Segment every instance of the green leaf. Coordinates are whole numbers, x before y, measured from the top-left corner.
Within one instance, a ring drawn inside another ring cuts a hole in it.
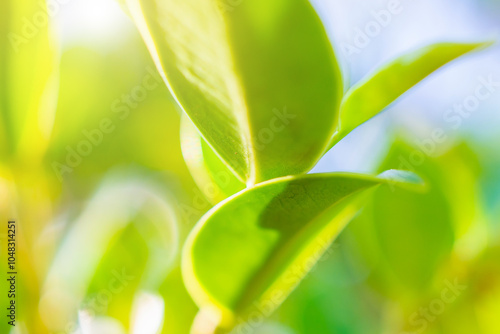
[[[142,177],[129,172],[118,172],[109,176],[103,183],[90,202],[72,224],[60,246],[48,273],[42,290],[41,307],[44,319],[51,319],[49,329],[55,332],[62,331],[69,322],[73,320],[86,294],[93,286],[104,282],[104,288],[108,287],[110,279],[119,276],[124,287],[137,284],[140,289],[151,291],[158,290],[175,263],[178,252],[179,236],[177,216],[171,205],[173,197],[157,184],[157,180],[146,180]],[[116,251],[112,241],[133,224],[146,243],[138,243],[136,239],[123,238],[123,241],[130,241],[125,250],[134,255],[147,253],[147,261],[143,256],[140,265],[125,265],[128,259],[124,252]],[[100,277],[95,273],[104,271],[106,275]],[[133,272],[140,267],[141,273]],[[101,265],[105,267],[103,271],[98,269]],[[146,252],[141,245],[147,245]]]
[[[160,293],[164,300],[165,304],[165,310],[164,321],[166,330],[163,331],[169,334],[182,334],[189,333],[190,326],[198,311],[196,304],[192,300],[185,287],[182,277],[180,266],[178,266],[171,272],[163,283],[160,289]]]
[[[204,195],[212,204],[216,204],[228,197],[244,189],[246,185],[240,180],[233,173],[213,151],[202,137],[198,133],[191,121],[185,115],[181,122],[181,144],[183,156],[186,163],[193,178]]]
[[[183,110],[193,122],[204,139],[240,178],[249,185],[280,176],[304,173],[314,166],[325,150],[333,134],[343,87],[338,65],[324,28],[308,0],[285,1],[270,1],[264,0],[246,1],[230,6],[217,0],[200,1],[192,0],[127,0],[128,7],[159,69]]]
[[[433,158],[439,167],[439,173],[436,177],[440,182],[440,186],[446,194],[453,211],[453,223],[455,231],[455,235],[458,241],[463,237],[461,247],[472,253],[480,253],[487,244],[487,225],[485,217],[485,211],[478,183],[482,174],[480,161],[477,155],[466,142],[462,142],[453,146],[440,156]]]
[[[57,96],[57,56],[54,50],[54,41],[51,34],[51,23],[40,24],[37,20],[41,15],[47,17],[43,2],[32,0],[20,1],[3,0],[0,5],[0,156],[3,160],[14,157],[24,159],[37,159],[23,161],[29,164],[37,163],[46,149],[51,132],[53,121]]]
[[[415,85],[442,66],[467,53],[490,45],[492,43],[438,43],[415,50],[401,56],[371,74],[349,89],[343,99],[340,112],[340,120],[339,129],[332,139],[329,148],[333,146],[358,126],[375,116]]]
[[[380,318],[373,310],[373,291],[366,286],[366,276],[368,272],[358,260],[357,254],[349,246],[352,242],[352,238],[346,238],[346,231],[357,222],[353,221],[346,228],[317,264],[289,297],[276,312],[282,323],[293,328],[295,334],[324,333],[381,333]],[[367,300],[371,300],[372,307],[367,307]]]
[[[183,273],[188,290],[205,314],[214,314],[221,326],[234,326],[237,315],[244,319],[255,307],[267,309],[268,314],[281,303],[360,208],[359,197],[367,190],[382,183],[419,185],[412,173],[396,172],[382,177],[374,177],[345,173],[315,174],[275,179],[245,190],[220,203],[206,214],[191,233],[185,246],[183,256]]]
[[[191,176],[181,155],[179,133],[179,117],[178,108],[165,87],[151,60],[148,52],[139,36],[132,36],[102,54],[97,46],[87,47],[76,46],[65,50],[61,57],[60,78],[60,92],[50,145],[45,159],[49,164],[49,173],[67,182],[80,182],[79,191],[91,191],[96,182],[88,182],[89,178],[96,180],[102,177],[115,166],[134,164],[153,170],[160,170],[175,174],[177,180],[187,188],[192,186]],[[92,153],[86,156],[78,153],[78,146],[91,137]],[[133,99],[129,105],[124,99],[137,89],[147,92],[140,100]],[[69,151],[74,151],[77,155],[75,159],[82,158],[81,163],[75,166],[68,162],[68,156],[75,156]],[[86,99],[81,98],[82,91],[86,92]],[[125,52],[129,57],[122,57]]]
[[[462,184],[464,192],[469,190],[468,179],[457,177],[461,172],[455,173],[455,169],[442,164],[443,159],[426,156],[417,148],[402,141],[395,141],[387,157],[380,167],[381,170],[388,168],[403,168],[412,170],[422,176],[429,188],[428,192],[421,194],[403,189],[379,189],[376,195],[369,200],[363,211],[348,228],[346,232],[357,240],[355,252],[361,253],[368,266],[374,269],[372,276],[377,289],[404,303],[406,298],[420,298],[430,287],[434,279],[452,251],[455,239],[455,225],[463,224],[454,217],[453,207],[460,203],[452,203],[454,199],[462,196],[449,197],[448,179],[456,184],[455,192]],[[469,216],[469,205],[461,204],[461,220]],[[474,195],[468,198],[474,204]],[[461,165],[456,162],[457,169],[461,169]]]

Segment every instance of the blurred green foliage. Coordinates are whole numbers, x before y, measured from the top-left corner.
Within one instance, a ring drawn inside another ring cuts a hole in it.
[[[251,172],[256,181],[307,170],[323,155],[337,117],[333,107],[340,105],[340,73],[319,19],[307,1],[245,4],[237,15],[225,17],[235,64],[240,66],[236,78],[223,61],[214,63],[203,79],[210,80],[213,73],[229,81],[245,78],[240,88],[258,99],[231,101],[243,109],[242,102],[251,110],[267,109],[268,114],[252,113],[252,132],[270,125],[275,107],[301,113],[299,125],[274,134],[278,139],[259,153],[262,158],[253,171],[241,161],[231,168],[240,172],[235,174],[212,148],[223,146],[231,136],[239,138],[241,133],[228,128],[212,128],[214,120],[195,113],[207,97],[198,91],[192,102],[192,82],[179,85],[186,97],[188,119],[169,92],[138,32],[105,47],[83,43],[62,48],[54,38],[51,21],[37,25],[31,20],[42,11],[38,1],[3,1],[0,7],[0,217],[17,220],[18,324],[15,332],[2,319],[0,333],[73,333],[78,328],[86,333],[188,334],[200,310],[187,289],[181,272],[181,248],[197,221],[215,204],[242,190]],[[316,266],[298,271],[294,283],[311,271],[274,313],[262,311],[240,330],[264,334],[353,333],[475,333],[496,334],[500,329],[500,220],[500,161],[496,142],[480,145],[466,139],[433,155],[425,155],[409,135],[396,137],[376,172],[391,169],[408,169],[425,179],[429,191],[421,194],[391,185],[379,188],[331,247],[327,241]],[[243,239],[230,238],[244,223],[253,228],[263,222],[282,225],[283,233],[298,248],[282,250],[284,254],[306,252],[308,243],[283,226],[303,227],[312,221],[299,219],[319,213],[306,211],[316,206],[327,208],[337,188],[323,189],[329,180],[324,176],[314,189],[322,191],[282,193],[294,182],[295,190],[312,186],[301,184],[311,177],[299,176],[281,181],[274,197],[245,189],[229,207],[203,218],[228,215],[215,224],[232,224],[221,233],[201,235],[206,240],[198,245],[196,256],[212,280],[210,269],[234,277],[215,282],[223,297],[233,287],[230,304],[244,308],[273,280],[260,281],[250,291],[238,290],[256,283],[244,275],[236,280],[237,271],[250,270],[250,264],[235,257],[246,251]],[[371,98],[360,99],[342,107],[353,115],[348,132],[377,113],[404,91],[379,91],[382,84],[372,81],[365,88],[382,100],[374,111]],[[291,263],[290,257],[263,252],[246,253],[274,274]],[[220,51],[193,36],[194,56],[202,57]],[[445,55],[432,70],[475,47],[471,44]],[[188,2],[197,9],[200,31],[204,32],[205,5]],[[332,236],[341,231],[328,216],[321,216],[319,227],[330,226]],[[206,113],[223,110],[241,124],[234,109],[215,104]],[[310,46],[307,61],[295,49],[298,40]],[[1,309],[6,309],[6,281],[0,283]],[[266,205],[280,200],[290,218],[283,221],[279,206]],[[293,22],[294,43],[282,38]],[[148,13],[172,17],[175,13],[163,8]],[[235,266],[215,259],[219,257],[233,258]],[[168,52],[186,45],[168,45],[162,45]],[[2,271],[6,262],[2,230]],[[270,81],[260,76],[270,71],[276,76]],[[417,79],[406,82],[407,89],[421,79],[419,70]],[[285,168],[273,159],[293,161]],[[216,40],[224,50],[224,42],[216,30]],[[258,56],[248,60],[248,53],[258,51]],[[228,249],[226,242],[235,242],[234,249]],[[203,129],[201,137],[192,123]],[[273,243],[264,235],[262,244]],[[224,93],[233,97],[230,85]],[[170,73],[176,71],[174,64],[169,64]],[[367,112],[360,115],[354,113],[360,108]],[[186,11],[183,19],[193,20]],[[323,116],[308,117],[315,111]],[[247,205],[253,201],[264,207]],[[245,146],[237,151],[246,155]],[[271,7],[263,13],[257,9]],[[313,67],[315,75],[306,72]]]

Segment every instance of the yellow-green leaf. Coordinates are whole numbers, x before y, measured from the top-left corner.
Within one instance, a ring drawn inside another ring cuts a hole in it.
[[[183,273],[188,290],[205,314],[198,319],[215,318],[221,327],[235,326],[236,319],[244,319],[255,308],[264,308],[268,314],[277,307],[303,277],[344,227],[360,209],[359,196],[369,189],[383,183],[399,184],[404,181],[419,185],[419,179],[410,173],[395,171],[380,178],[346,173],[315,174],[275,179],[245,190],[220,203],[205,215],[192,232],[185,246],[183,256]]]
[[[24,163],[37,163],[42,154],[45,150],[50,136],[54,117],[57,87],[57,57],[50,29],[51,25],[45,6],[45,2],[32,0],[20,1],[3,0],[0,5],[0,155],[1,159],[17,157],[22,158]]]
[[[181,144],[183,156],[193,178],[204,195],[213,205],[228,197],[244,189],[246,185],[240,180],[236,176],[213,151],[202,137],[198,133],[191,121],[184,115],[181,124]]]
[[[333,133],[342,91],[340,72],[329,40],[317,15],[308,0],[289,1],[285,0],[273,1],[262,0],[244,1],[229,5],[216,0],[201,1],[191,0],[128,0],[127,5],[159,69],[183,110],[193,122],[204,139],[238,176],[249,185],[275,177],[304,173],[314,166],[324,152]]]
[[[418,298],[429,289],[434,279],[452,251],[456,236],[455,228],[463,224],[462,220],[470,220],[470,204],[463,204],[465,196],[471,203],[475,203],[474,193],[455,194],[451,196],[447,182],[455,182],[455,192],[470,190],[469,180],[462,173],[460,164],[456,161],[459,157],[448,154],[447,158],[450,162],[455,160],[456,168],[449,168],[443,163],[444,157],[439,158],[426,156],[416,147],[398,139],[392,146],[380,169],[393,168],[403,168],[415,171],[424,178],[429,189],[424,195],[402,189],[380,189],[367,203],[363,211],[349,227],[347,231],[357,240],[357,250],[374,271],[371,276],[375,283],[376,288],[403,302],[408,298]],[[458,205],[456,214],[453,210]]]
[[[339,129],[333,138],[330,147],[334,145],[358,126],[375,116],[411,88],[439,68],[453,60],[467,53],[490,45],[492,43],[438,43],[411,51],[397,58],[371,74],[349,89],[344,97],[341,105]]]
[[[68,322],[73,321],[86,294],[91,287],[98,268],[107,255],[120,254],[113,251],[112,241],[132,223],[136,223],[138,232],[147,243],[147,258],[135,267],[121,265],[128,260],[119,256],[107,260],[119,267],[111,269],[110,278],[121,281],[122,287],[134,283],[141,289],[152,291],[159,289],[163,281],[175,264],[179,240],[179,236],[177,216],[171,205],[173,198],[164,188],[155,184],[156,180],[148,180],[132,171],[112,173],[102,184],[100,188],[81,214],[76,218],[60,246],[45,280],[40,305],[41,313],[50,330],[55,332],[63,330]],[[141,244],[135,243],[135,248],[126,248],[132,253],[139,253],[143,251]],[[141,272],[132,272],[138,268],[141,268]],[[108,277],[105,284],[109,284]],[[108,269],[112,266],[104,266]]]

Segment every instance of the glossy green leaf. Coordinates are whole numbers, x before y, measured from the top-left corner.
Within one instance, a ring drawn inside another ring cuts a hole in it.
[[[314,166],[324,152],[333,133],[342,91],[340,72],[329,40],[317,15],[308,0],[286,1],[268,1],[264,0],[244,1],[229,5],[216,0],[203,1],[189,0],[127,0],[128,7],[159,69],[183,110],[194,123],[205,140],[240,178],[250,184],[281,176],[304,173]]]
[[[236,193],[244,189],[246,185],[240,180],[233,173],[213,151],[202,137],[198,133],[191,121],[184,115],[181,124],[181,144],[183,156],[193,178],[204,195],[213,205]]]
[[[382,183],[399,184],[406,181],[415,186],[420,180],[410,173],[394,171],[380,178],[346,173],[318,174],[278,178],[245,190],[220,203],[205,215],[192,232],[185,246],[183,256],[183,274],[188,289],[205,314],[214,314],[221,326],[235,326],[236,315],[245,318],[254,307],[267,309],[269,313],[278,306],[318,259],[326,248],[360,209],[359,197],[367,190]]]
[[[330,148],[360,125],[378,114],[408,90],[438,69],[453,60],[467,53],[490,45],[492,43],[438,43],[412,51],[397,58],[371,74],[349,89],[343,99],[341,106],[339,127],[330,144]]]

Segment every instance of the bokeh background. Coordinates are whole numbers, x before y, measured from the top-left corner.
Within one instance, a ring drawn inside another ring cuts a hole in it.
[[[2,93],[14,95],[15,119],[2,118],[2,158],[0,170],[0,209],[3,217],[16,218],[18,225],[19,304],[18,325],[13,330],[2,319],[0,333],[138,333],[188,333],[197,308],[184,288],[179,268],[179,250],[192,226],[213,204],[209,188],[195,184],[181,153],[179,110],[159,76],[133,23],[113,0],[53,0],[58,6],[47,25],[21,46],[18,54],[8,49],[8,41],[2,45]],[[495,334],[500,332],[500,64],[500,49],[496,44],[485,51],[461,58],[435,73],[376,118],[356,129],[321,160],[312,172],[343,171],[370,172],[403,166],[414,170],[434,185],[429,195],[381,192],[343,233],[298,288],[270,319],[259,321],[254,333],[292,334],[327,333],[478,333]],[[375,68],[405,51],[436,41],[470,41],[497,40],[500,32],[500,0],[400,0],[401,13],[387,18],[387,24],[366,38],[359,37],[391,2],[380,0],[314,0],[314,4],[328,32],[351,85]],[[464,103],[485,81],[493,82],[489,96],[457,120],[456,106]],[[35,14],[41,8],[38,2],[25,6],[6,1],[17,10]],[[432,140],[435,129],[444,131],[443,141]],[[10,21],[6,14],[0,13],[3,23]],[[17,140],[14,150],[7,143]],[[16,54],[16,62],[7,60]]]

